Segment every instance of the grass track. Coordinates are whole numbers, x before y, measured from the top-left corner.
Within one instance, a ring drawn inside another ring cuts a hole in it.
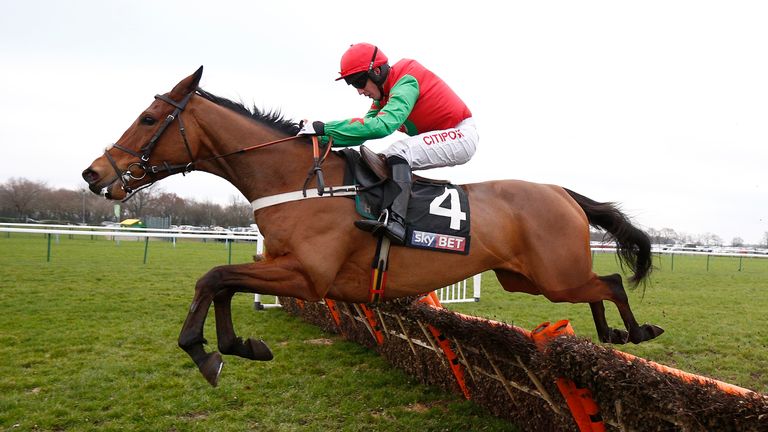
[[[413,430],[509,430],[509,426],[455,395],[420,385],[370,352],[278,311],[253,312],[251,295],[238,295],[233,302],[234,323],[242,335],[265,338],[275,353],[275,361],[262,363],[227,357],[219,388],[210,388],[175,342],[193,293],[194,282],[208,269],[227,262],[229,251],[223,243],[179,242],[175,245],[158,241],[149,243],[148,264],[143,264],[144,242],[129,241],[115,242],[63,236],[52,244],[52,261],[46,263],[47,243],[43,236],[0,235],[0,376],[0,430],[109,430],[226,431],[249,430],[281,431],[304,430],[392,431]],[[677,257],[672,271],[670,257],[663,257],[649,287],[630,292],[631,303],[639,321],[658,323],[668,331],[654,342],[621,349],[682,369],[711,376],[768,393],[768,334],[764,327],[764,314],[768,307],[768,260],[712,258],[707,272],[705,257]],[[552,304],[540,297],[503,292],[490,273],[484,275],[482,301],[474,304],[452,305],[452,309],[500,320],[530,329],[542,322],[569,318],[580,336],[595,336],[588,305]],[[248,262],[256,247],[250,243],[236,243],[232,250],[232,262]],[[618,270],[613,255],[596,255],[595,266],[600,275]],[[211,345],[216,345],[212,318],[205,327]],[[609,321],[616,326],[620,321],[614,307],[608,304]]]
[[[509,430],[509,425],[456,395],[416,383],[374,353],[277,310],[253,312],[251,295],[237,295],[233,302],[234,322],[241,333],[266,339],[277,359],[261,363],[227,356],[219,388],[210,388],[186,354],[176,346],[176,339],[192,297],[195,281],[210,267],[228,262],[228,249],[221,243],[178,242],[175,248],[168,242],[150,242],[147,265],[143,264],[144,242],[122,241],[118,247],[111,241],[61,237],[59,243],[52,243],[52,262],[46,262],[47,242],[42,236],[0,236],[0,364],[0,431],[60,430],[87,431],[119,430],[158,431],[343,431],[466,430],[470,427],[488,431]],[[255,245],[240,242],[233,247],[233,262],[249,262]],[[216,346],[212,311],[205,329],[212,346]]]

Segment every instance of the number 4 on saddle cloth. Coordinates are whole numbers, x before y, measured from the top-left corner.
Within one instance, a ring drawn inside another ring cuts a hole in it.
[[[470,213],[469,202],[465,191],[459,186],[443,181],[414,176],[406,221],[406,246],[445,252],[468,254],[470,243]],[[382,156],[361,145],[360,152],[350,149],[344,149],[339,152],[347,161],[344,184],[358,184],[358,192],[355,197],[357,210],[360,215],[368,219],[378,219],[384,209],[388,208],[401,189],[390,178],[390,170]]]

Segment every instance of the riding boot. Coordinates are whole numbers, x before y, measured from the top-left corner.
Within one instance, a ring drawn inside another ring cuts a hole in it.
[[[412,183],[411,169],[407,162],[401,158],[395,156],[388,158],[388,162],[392,170],[392,178],[399,186],[401,191],[392,203],[388,216],[385,220],[368,220],[356,221],[355,224],[359,229],[376,234],[382,229],[386,230],[384,234],[387,235],[394,244],[402,245],[405,243],[406,229],[405,224],[410,196]]]
[[[395,199],[391,207],[392,211],[387,226],[387,235],[395,244],[405,244],[406,228],[406,219],[412,186],[412,174],[410,166],[403,160],[397,157],[398,163],[392,164],[392,175],[393,179],[401,189],[400,193]]]

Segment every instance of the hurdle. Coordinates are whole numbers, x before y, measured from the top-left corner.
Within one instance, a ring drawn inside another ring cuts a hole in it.
[[[576,336],[566,320],[542,324],[532,331],[501,322],[466,315],[417,302],[411,297],[369,306],[383,337],[372,337],[370,316],[364,316],[351,303],[335,302],[338,317],[332,319],[327,307],[321,303],[305,302],[299,308],[293,298],[282,298],[284,310],[324,329],[376,351],[390,363],[423,383],[428,383],[462,395],[487,409],[493,414],[530,430],[598,432],[608,430],[633,431],[656,430],[704,431],[717,430],[768,430],[768,395],[655,363]]]

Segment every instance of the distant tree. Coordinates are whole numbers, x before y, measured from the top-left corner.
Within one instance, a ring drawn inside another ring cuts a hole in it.
[[[21,178],[10,178],[0,189],[0,196],[7,206],[15,210],[15,215],[19,220],[23,220],[28,217],[38,206],[38,200],[41,194],[47,190],[46,184],[41,182],[37,182]]]
[[[130,218],[140,218],[144,216],[150,215],[151,211],[157,200],[158,195],[163,191],[156,183],[137,192],[124,204],[124,207],[127,211]]]
[[[744,246],[744,240],[740,237],[734,237],[731,242],[731,245],[735,247],[739,247]]]
[[[252,206],[244,198],[237,196],[232,196],[230,205],[223,209],[223,213],[222,226],[247,226],[253,222],[253,213]]]
[[[40,194],[39,204],[36,218],[64,223],[65,222],[82,222],[83,216],[83,204],[84,198],[81,192],[68,189],[61,188],[47,190]]]
[[[767,249],[768,247],[768,231],[766,232],[764,232],[763,239],[763,246],[764,244]]]
[[[88,223],[97,225],[104,221],[117,221],[118,217],[114,213],[114,207],[116,203],[94,194],[89,194],[85,196],[86,202],[86,220]]]
[[[650,238],[652,244],[667,244],[675,242],[674,238],[670,238],[669,235],[677,236],[663,230],[658,230],[654,228],[647,228],[646,233]],[[674,233],[674,230],[666,229],[673,233]]]
[[[218,226],[223,218],[223,211],[220,205],[217,204],[210,201],[200,202],[195,201],[187,204],[187,214],[189,218],[189,224],[199,226]]]
[[[715,234],[709,232],[700,236],[700,237],[697,243],[712,246],[720,246],[723,242],[721,237]]]
[[[645,229],[646,233],[654,244],[659,243],[659,241],[658,241],[660,237],[658,230],[657,230],[653,228],[647,228],[649,229]]]
[[[156,197],[153,203],[153,210],[157,216],[168,217],[170,218],[172,224],[179,225],[183,225],[190,224],[187,219],[186,210],[187,212],[187,204],[184,199],[173,193],[167,193],[161,192]]]
[[[115,221],[116,217],[114,214],[114,210],[115,202],[109,200],[88,190],[83,188],[79,192],[81,193],[80,198],[81,205],[84,199],[85,209],[85,219],[87,224],[97,225],[104,221]]]
[[[679,236],[674,229],[669,228],[665,227],[660,230],[659,234],[664,243],[676,243],[680,241],[680,237]]]
[[[688,244],[694,244],[699,242],[695,240],[692,235],[685,233],[678,233],[677,235],[677,239],[679,243]]]

